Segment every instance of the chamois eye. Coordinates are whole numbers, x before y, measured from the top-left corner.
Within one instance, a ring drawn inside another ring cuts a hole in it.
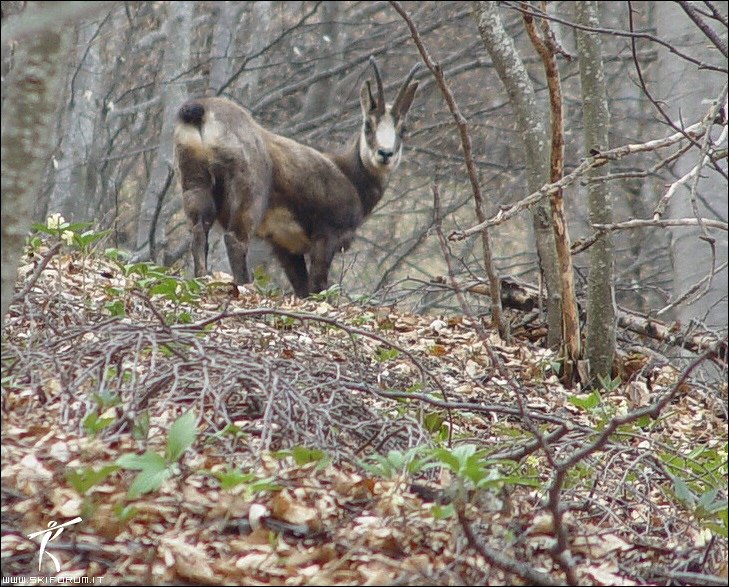
[[[365,133],[370,134],[373,132],[373,126],[370,120],[366,120],[364,124]]]
[[[408,130],[405,124],[401,125],[398,132],[401,139],[405,137],[407,133]]]

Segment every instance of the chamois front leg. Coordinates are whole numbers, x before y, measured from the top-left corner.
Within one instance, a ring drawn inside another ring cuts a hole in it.
[[[231,270],[233,274],[235,284],[240,285],[250,283],[250,278],[247,265],[248,241],[247,236],[241,237],[234,232],[230,231],[225,233],[224,240]]]
[[[195,278],[206,276],[207,272],[208,242],[208,235],[216,216],[215,206],[211,194],[205,189],[199,188],[186,191],[183,196],[184,209],[191,227],[192,236],[191,251],[193,258]]]
[[[250,239],[255,233],[255,229],[261,222],[267,205],[270,188],[262,175],[254,173],[245,160],[240,161],[236,159],[232,168],[227,160],[218,166],[214,174],[220,194],[219,199],[221,203],[220,220],[226,230],[224,240],[233,277],[237,286],[251,282],[247,264],[247,257]],[[231,211],[231,216],[225,220],[227,206]]]

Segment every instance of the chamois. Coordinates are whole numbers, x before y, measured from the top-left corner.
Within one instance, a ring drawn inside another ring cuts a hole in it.
[[[247,263],[249,240],[253,234],[269,241],[297,296],[302,298],[327,288],[329,270],[335,253],[349,246],[357,229],[382,197],[391,173],[400,163],[406,117],[419,83],[412,81],[417,65],[410,71],[392,105],[385,103],[382,79],[375,60],[370,57],[378,90],[375,99],[369,79],[362,83],[360,94],[363,122],[357,137],[344,152],[336,153],[319,151],[267,130],[255,122],[248,112],[227,98],[213,97],[188,100],[180,109],[174,135],[175,160],[183,192],[184,209],[192,231],[191,249],[196,278],[207,273],[208,232],[217,220],[225,230],[224,239],[235,284],[244,284],[250,281]],[[309,256],[309,269],[304,256]]]

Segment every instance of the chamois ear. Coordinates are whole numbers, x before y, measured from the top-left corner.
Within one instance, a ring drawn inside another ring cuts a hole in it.
[[[393,115],[399,119],[404,119],[412,104],[418,86],[418,82],[412,82],[407,88],[407,89],[398,96],[397,100],[392,109]]]
[[[371,85],[369,80],[362,83],[360,94],[360,101],[362,109],[363,115],[365,117],[377,109],[377,103],[371,92]]]

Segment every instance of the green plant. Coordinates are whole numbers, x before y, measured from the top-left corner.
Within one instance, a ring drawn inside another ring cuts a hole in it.
[[[275,481],[273,477],[261,478],[252,473],[246,473],[236,468],[228,467],[223,471],[207,472],[219,481],[221,489],[226,490],[243,485],[245,495],[249,497],[254,493],[262,491],[280,491],[281,487]]]
[[[92,230],[83,230],[93,225],[89,222],[69,223],[58,213],[54,213],[48,217],[45,224],[36,223],[32,225],[31,229],[37,233],[43,233],[55,238],[66,243],[70,247],[74,247],[84,254],[90,253],[92,245],[110,233],[110,230],[97,232]],[[29,245],[37,244],[38,240],[30,240]]]
[[[613,392],[619,388],[622,382],[619,376],[612,379],[608,376],[598,375],[598,380],[601,390],[609,393]]]
[[[179,461],[186,449],[192,445],[195,437],[195,419],[192,413],[188,412],[176,420],[170,428],[167,438],[164,455],[149,450],[142,455],[128,454],[120,456],[114,463],[120,468],[139,471],[128,491],[129,499],[135,499],[145,493],[157,490],[167,478],[171,476],[175,464]]]
[[[69,486],[77,492],[80,496],[84,496],[91,487],[100,483],[112,473],[118,470],[119,467],[115,465],[105,465],[98,469],[89,468],[81,469],[70,469],[65,472],[64,477]]]
[[[405,451],[395,450],[389,451],[386,456],[378,454],[373,454],[366,460],[360,462],[360,465],[371,474],[380,477],[387,479],[391,479],[397,476],[405,474],[410,475],[417,474],[426,467],[428,460],[425,447],[416,446]]]
[[[727,459],[728,444],[724,444],[717,446],[700,445],[686,455],[664,452],[658,454],[672,478],[672,486],[671,491],[676,500],[683,504],[693,515],[697,523],[723,538],[727,538],[729,533],[729,505],[726,492],[726,480],[729,469]]]
[[[258,293],[270,299],[280,295],[281,291],[279,287],[275,284],[270,276],[266,274],[263,266],[259,265],[254,268],[252,278],[253,276],[253,285]]]
[[[116,418],[103,415],[109,413],[113,413],[112,409],[121,403],[121,398],[111,390],[105,389],[100,392],[91,394],[91,399],[94,404],[94,410],[87,414],[82,421],[82,425],[85,432],[90,436],[94,436],[117,420]],[[112,368],[106,371],[106,378],[115,377],[115,370]]]
[[[297,465],[301,466],[312,462],[317,463],[316,470],[320,470],[331,464],[331,458],[322,451],[317,449],[311,449],[300,446],[295,447],[274,452],[272,455],[274,458],[281,459],[291,457]]]
[[[91,412],[82,420],[82,425],[86,433],[90,436],[95,436],[105,428],[114,422],[116,418],[105,417],[107,418],[101,417],[95,412]]]
[[[568,397],[568,401],[572,404],[588,412],[600,405],[601,397],[599,390],[595,390],[587,395],[578,396],[574,395]]]
[[[435,448],[430,451],[429,455],[435,464],[445,466],[453,472],[462,489],[475,489],[500,488],[506,484],[514,484],[532,486],[539,486],[539,481],[533,477],[516,472],[502,473],[505,469],[514,468],[514,464],[508,461],[489,459],[486,451],[477,449],[476,445],[468,444],[463,444],[452,448]]]
[[[131,290],[136,290],[151,298],[159,298],[167,300],[174,304],[174,311],[170,312],[162,310],[166,322],[171,324],[178,323],[186,324],[192,321],[190,314],[183,308],[183,304],[197,304],[206,286],[198,279],[186,279],[176,274],[174,269],[157,265],[151,262],[140,262],[128,263],[126,257],[115,249],[107,249],[105,253],[106,257],[115,263],[122,274],[126,279],[125,287],[111,286],[106,288],[106,293],[111,299],[105,302],[105,307],[112,316],[124,316],[126,309],[126,304]]]
[[[376,362],[384,362],[393,359],[397,357],[399,352],[396,348],[379,347],[375,352],[373,357]]]
[[[334,305],[338,302],[341,296],[341,288],[339,284],[333,284],[327,289],[317,293],[310,293],[309,297],[317,301],[325,301]]]

